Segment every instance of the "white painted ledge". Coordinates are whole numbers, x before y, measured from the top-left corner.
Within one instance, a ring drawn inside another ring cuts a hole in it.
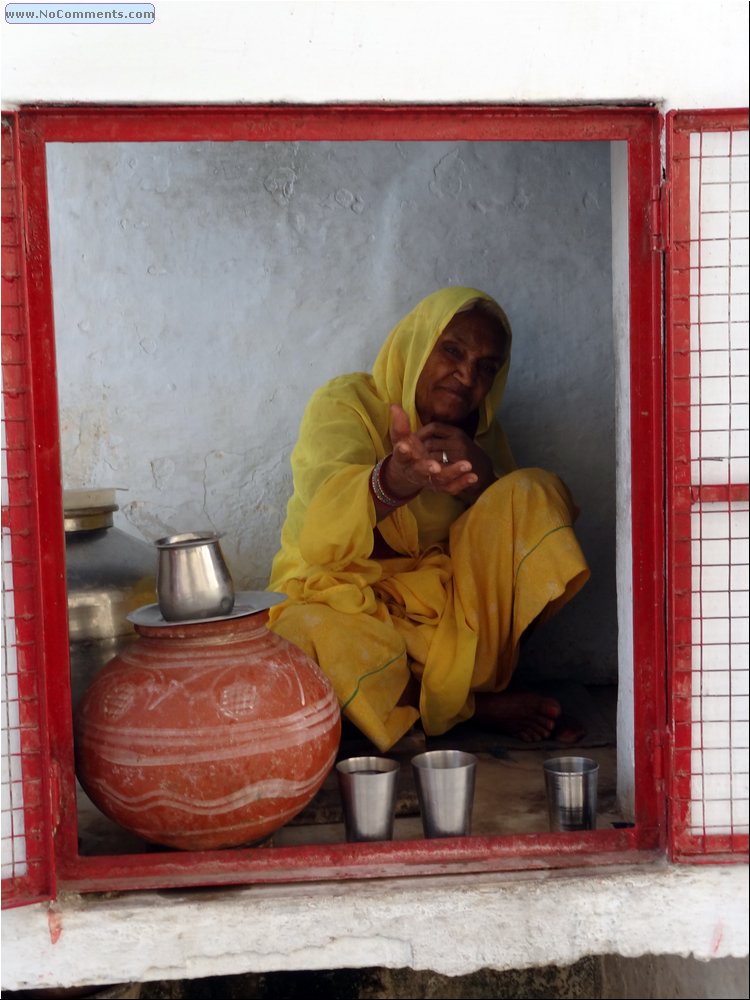
[[[160,893],[150,892],[119,894],[111,897],[65,896],[51,906],[37,905],[5,911],[2,920],[2,989],[16,989],[228,975],[256,972],[381,966],[432,970],[449,975],[467,974],[482,968],[508,969],[551,964],[567,965],[587,955],[610,954],[633,957],[651,954],[691,955],[701,960],[748,955],[748,869],[747,865],[672,867],[662,866],[503,875],[451,876]]]

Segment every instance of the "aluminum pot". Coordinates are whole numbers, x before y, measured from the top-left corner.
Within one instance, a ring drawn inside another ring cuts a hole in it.
[[[66,549],[66,575],[73,706],[77,705],[96,672],[137,636],[126,616],[137,608],[156,601],[156,555],[152,546],[113,527],[113,514],[118,510],[114,489],[64,490],[64,522]]]
[[[161,538],[155,543],[159,553],[156,585],[159,608],[165,620],[173,622],[188,621],[225,616],[232,612],[235,601],[234,585],[220,549],[219,535],[212,533],[186,532]]]

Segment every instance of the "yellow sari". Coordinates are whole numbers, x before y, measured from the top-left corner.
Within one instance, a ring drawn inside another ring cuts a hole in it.
[[[447,494],[426,491],[379,522],[377,529],[397,558],[374,558],[376,514],[368,482],[373,465],[391,451],[389,428],[391,402],[401,404],[415,430],[421,426],[415,404],[416,382],[437,340],[454,315],[479,299],[489,302],[510,335],[510,325],[501,309],[487,294],[471,288],[447,288],[424,299],[392,331],[378,355],[371,374],[357,373],[333,379],[314,394],[304,415],[292,459],[294,486],[269,586],[288,595],[288,600],[270,611],[270,628],[307,651],[331,680],[344,712],[381,751],[389,749],[420,717],[426,733],[438,735],[474,714],[474,691],[501,691],[508,685],[517,662],[521,635],[534,620],[549,617],[578,591],[590,574],[572,529],[574,507],[566,487],[557,477],[542,470],[516,470],[508,442],[494,415],[506,383],[510,353],[482,407],[474,440],[491,457],[498,479],[471,507]],[[413,673],[420,681],[419,707],[399,703]]]

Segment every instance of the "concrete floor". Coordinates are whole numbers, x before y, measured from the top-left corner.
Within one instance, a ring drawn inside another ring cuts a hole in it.
[[[501,759],[488,752],[474,751],[478,759],[471,833],[482,836],[499,836],[550,831],[542,765],[546,759],[559,754],[554,750],[505,751]],[[273,847],[343,842],[345,837],[335,778],[328,778],[316,801],[303,813],[313,821],[288,824],[273,835]],[[602,828],[622,820],[615,810],[616,782],[616,747],[587,748],[586,754],[600,764],[597,827]],[[394,826],[394,841],[422,839],[424,835],[408,760],[402,763],[400,775],[401,787]],[[321,822],[316,815],[320,816],[335,815],[336,822]]]

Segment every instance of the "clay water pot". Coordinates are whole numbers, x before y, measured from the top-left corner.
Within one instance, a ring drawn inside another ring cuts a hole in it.
[[[180,849],[203,850],[245,845],[261,841],[303,809],[315,795],[334,764],[340,738],[340,714],[335,692],[316,664],[297,647],[266,629],[267,610],[246,616],[214,622],[153,627],[135,624],[139,637],[101,670],[83,697],[75,717],[77,775],[86,792],[104,814],[147,841]]]

